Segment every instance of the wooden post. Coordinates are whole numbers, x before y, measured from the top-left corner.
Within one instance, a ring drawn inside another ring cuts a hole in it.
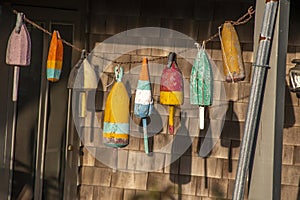
[[[257,142],[253,164],[252,172],[250,182],[249,199],[267,199],[280,200],[281,184],[282,144],[284,112],[285,88],[286,57],[288,37],[289,21],[289,10],[290,4],[288,0],[280,0],[276,23],[274,33],[272,48],[270,58],[270,67],[267,78],[265,92],[262,109],[260,125],[257,138]],[[256,1],[255,31],[254,38],[258,38],[261,27],[260,27],[262,19],[265,2],[263,1]],[[257,51],[257,42],[254,40],[254,50]]]

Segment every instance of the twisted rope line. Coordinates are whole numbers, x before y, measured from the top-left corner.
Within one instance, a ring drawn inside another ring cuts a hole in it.
[[[256,12],[254,11],[252,6],[250,6],[245,14],[237,20],[235,21],[226,21],[224,22],[229,22],[236,26],[244,24],[248,22],[252,17],[252,15]],[[123,65],[126,64],[137,64],[142,63],[142,60],[138,61],[121,62],[109,59],[102,56],[96,55],[94,55],[94,56],[112,63],[115,64]],[[50,36],[52,36],[52,33],[47,30],[31,20],[24,16],[24,20],[36,28],[42,31]],[[61,38],[62,42],[68,46],[80,52],[81,52],[85,49],[82,49]],[[203,42],[204,47],[206,43],[210,41],[211,41],[219,36],[219,32],[218,32],[211,36],[207,39],[203,41]],[[148,61],[152,62],[167,58],[169,56],[159,56],[161,57],[151,58],[153,59],[148,59]],[[19,12],[16,10],[12,10],[14,14],[18,14]],[[182,53],[183,53],[187,51],[187,49],[180,51],[179,54]],[[223,27],[223,24],[222,24],[217,28],[219,29]]]

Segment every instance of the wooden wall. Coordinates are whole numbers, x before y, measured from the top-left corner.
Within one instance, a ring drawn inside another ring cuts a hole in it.
[[[162,199],[231,199],[239,151],[239,144],[242,137],[251,80],[251,65],[253,61],[253,42],[254,18],[249,23],[236,27],[241,43],[246,72],[246,80],[235,84],[223,82],[226,93],[226,101],[229,103],[221,139],[217,143],[207,158],[198,157],[198,148],[199,140],[203,139],[203,134],[199,133],[199,137],[192,137],[193,141],[190,152],[183,155],[176,162],[177,168],[170,170],[171,166],[155,171],[138,173],[124,172],[132,167],[130,156],[132,152],[143,152],[143,138],[131,137],[129,146],[123,150],[128,157],[123,163],[120,171],[115,173],[93,157],[94,153],[84,148],[82,168],[81,172],[82,182],[80,189],[81,199],[142,199],[149,194],[154,200],[157,196]],[[226,20],[234,20],[242,16],[253,2],[227,1],[136,1],[117,1],[111,2],[91,1],[89,44],[91,48],[96,44],[120,32],[139,27],[161,27],[176,30],[183,33],[200,42],[217,32],[218,26]],[[299,153],[300,135],[299,101],[294,94],[287,89],[286,94],[285,127],[284,131],[282,185],[282,199],[299,199]],[[289,50],[287,58],[287,71],[292,66],[291,59],[296,58],[300,51],[299,46],[300,41],[296,33],[296,8],[291,7],[291,21],[289,45]],[[145,55],[149,58],[168,55],[166,53],[154,49],[148,50],[131,52],[120,57],[118,61],[132,61],[141,60]],[[218,38],[207,44],[206,49],[218,68],[222,70],[222,57],[220,49],[220,43]],[[159,133],[154,136],[154,151],[158,151],[161,147],[174,140],[174,136],[169,135],[165,126]],[[184,124],[190,133],[198,131],[197,115],[188,115]],[[191,66],[179,59],[179,63],[185,79],[189,79]],[[224,145],[224,141],[230,142],[237,145],[231,149],[232,157],[228,159],[228,146]],[[150,72],[153,79],[160,77],[161,70]],[[154,86],[153,94],[158,104],[159,89]],[[126,70],[129,75],[136,65],[125,65]],[[173,175],[179,180],[189,180],[182,183],[171,181]],[[177,125],[175,131],[180,128],[180,119],[178,114],[176,118]],[[97,120],[101,123],[103,111],[99,111]],[[232,172],[229,172],[228,167],[232,161]],[[160,117],[167,120],[167,112]],[[165,153],[164,158],[166,163],[169,155]],[[111,80],[103,81],[103,85],[108,84]],[[133,74],[133,78],[137,79],[137,74]],[[187,95],[184,101],[190,101]],[[135,94],[133,87],[131,93]],[[163,64],[167,60],[161,60]],[[113,65],[107,67],[112,69]]]
[[[145,195],[150,199],[231,199],[239,151],[239,145],[243,134],[243,130],[251,84],[251,65],[253,61],[253,42],[258,41],[253,37],[254,19],[246,24],[236,27],[242,48],[246,72],[246,79],[239,83],[226,83],[222,81],[217,82],[223,85],[226,92],[224,102],[228,103],[222,137],[217,142],[209,156],[205,158],[198,157],[199,145],[204,136],[204,132],[198,133],[197,112],[187,116],[183,124],[180,123],[180,111],[177,107],[175,119],[175,133],[179,130],[182,124],[193,135],[191,147],[174,164],[155,171],[141,171],[137,173],[132,173],[136,164],[131,162],[130,157],[135,152],[143,153],[143,137],[130,137],[130,145],[121,151],[125,160],[119,160],[119,170],[115,173],[98,159],[94,156],[101,145],[96,147],[93,143],[86,142],[82,150],[80,168],[79,196],[81,200],[104,199],[146,199]],[[64,9],[78,9],[82,11],[82,17],[86,19],[81,31],[86,34],[81,41],[74,41],[79,45],[86,44],[86,48],[91,51],[96,45],[113,36],[126,30],[143,27],[160,27],[176,30],[199,42],[218,32],[218,26],[226,20],[236,20],[246,12],[249,6],[254,5],[255,1],[221,0],[198,1],[194,0],[181,1],[177,0],[150,1],[132,0],[127,1],[117,0],[90,0],[80,4],[63,1],[31,3],[36,7],[40,6],[57,7]],[[299,100],[294,93],[290,93],[287,86],[285,101],[285,117],[283,137],[282,180],[282,200],[290,199],[295,200],[299,199],[300,191],[299,187],[300,179],[300,107]],[[102,127],[105,99],[111,88],[106,89],[104,86],[111,82],[112,70],[113,65],[104,66],[100,65],[99,70],[103,86],[97,91],[100,95],[96,117],[88,110],[87,117],[81,125],[83,135],[89,139],[91,132],[91,124],[95,119],[100,125],[93,130],[100,130]],[[299,28],[299,4],[294,1],[291,6],[289,42],[287,57],[287,75],[290,68],[294,66],[290,61],[295,58],[300,58],[300,37],[298,33]],[[165,152],[160,152],[160,148],[173,141],[175,136],[169,135],[166,126],[154,136],[153,149],[161,155],[161,160],[166,163],[171,156]],[[119,57],[117,61],[134,61],[139,60],[143,57],[154,58],[167,55],[168,52],[160,51],[156,49],[145,49],[129,52]],[[219,39],[217,38],[207,44],[206,48],[210,57],[218,68],[222,70],[222,58]],[[178,63],[186,81],[188,81],[191,68],[190,64],[179,58]],[[139,74],[133,70],[138,64],[128,64],[124,66],[126,74],[131,77],[133,82],[137,80]],[[158,104],[159,94],[159,89],[157,85],[153,85],[154,104]],[[155,80],[160,79],[161,69],[151,70],[151,78]],[[229,148],[224,143],[238,144],[232,147],[231,159],[228,159]],[[134,128],[130,134],[138,135],[141,130]],[[159,115],[162,120],[167,120],[167,112]],[[32,4],[27,1],[17,1],[17,4]],[[162,59],[157,63],[165,64],[167,59]],[[189,101],[188,93],[185,97],[185,102]],[[232,164],[232,172],[229,172],[229,164]],[[134,87],[130,92],[134,95]],[[109,50],[106,54],[113,54]],[[132,117],[135,123],[139,122]]]

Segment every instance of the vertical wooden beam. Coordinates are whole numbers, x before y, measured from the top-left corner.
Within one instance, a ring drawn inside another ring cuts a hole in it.
[[[268,72],[264,98],[263,103],[259,130],[257,138],[257,144],[256,146],[249,192],[249,199],[267,199],[280,200],[281,185],[282,141],[284,113],[285,87],[286,57],[288,40],[289,18],[289,10],[290,4],[289,0],[280,0],[272,46],[270,61],[270,68]],[[256,3],[255,38],[258,38],[261,29],[262,19],[265,2],[261,0]],[[257,50],[257,41],[254,41],[254,49]]]

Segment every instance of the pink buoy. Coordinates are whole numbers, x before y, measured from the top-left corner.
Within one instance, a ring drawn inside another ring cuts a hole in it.
[[[31,41],[29,33],[24,22],[24,14],[22,13],[18,13],[17,18],[16,25],[10,36],[7,47],[6,58],[6,64],[14,66],[14,75],[13,90],[12,99],[13,101],[17,101],[18,88],[19,72],[19,67],[22,66],[26,66],[30,65],[31,53]]]

